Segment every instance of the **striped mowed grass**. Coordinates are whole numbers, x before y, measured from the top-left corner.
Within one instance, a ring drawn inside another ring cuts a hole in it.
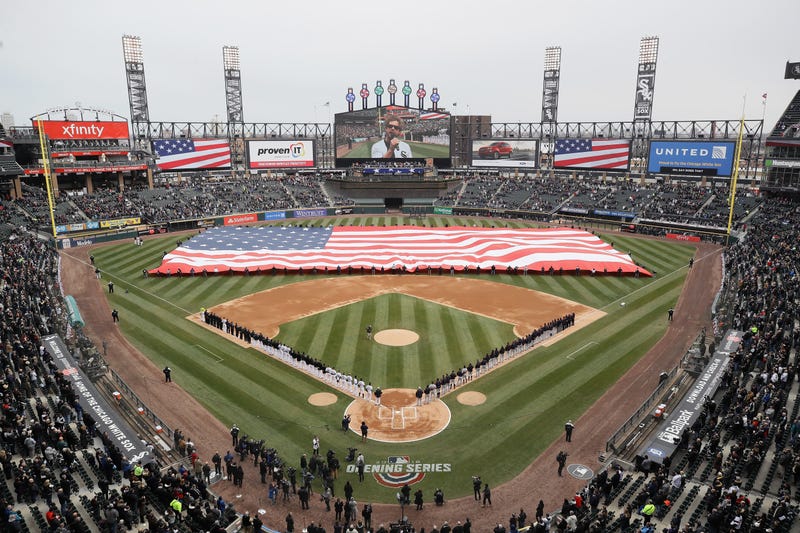
[[[142,278],[142,269],[154,267],[179,238],[173,235],[147,241],[139,248],[127,242],[99,248],[93,252],[106,280],[113,280],[118,289],[107,297],[123,318],[119,325],[134,345],[158,366],[171,365],[174,379],[228,426],[236,422],[245,434],[265,439],[288,463],[296,465],[315,433],[321,438],[323,450],[334,449],[342,458],[348,446],[358,446],[372,463],[397,455],[408,455],[413,462],[451,464],[449,473],[428,473],[420,486],[427,493],[440,486],[450,498],[466,494],[471,490],[470,477],[477,473],[496,486],[516,475],[562,433],[564,419],[576,419],[662,336],[666,328],[665,311],[677,302],[694,248],[686,244],[637,238],[615,233],[601,236],[657,274],[654,278],[494,275],[491,280],[549,293],[605,311],[607,315],[552,345],[539,348],[461,389],[483,392],[488,400],[480,406],[462,406],[453,395],[444,398],[453,416],[447,429],[432,439],[400,445],[373,442],[361,443],[359,437],[336,430],[350,398],[251,349],[241,347],[184,318],[191,313],[246,295],[298,281],[299,277],[282,275],[167,278]],[[435,321],[443,306],[417,308],[416,298],[388,297],[401,310],[404,306],[415,327],[442,327],[440,349],[388,363],[380,382],[416,387],[416,376],[436,375],[438,370],[464,361],[464,317]],[[372,375],[371,362],[355,362],[363,347],[347,346],[341,329],[321,323],[327,313],[293,322],[280,328],[286,340],[316,356],[318,347],[338,358],[352,358],[353,372]],[[403,217],[370,216],[366,217],[338,217],[293,222],[308,225],[351,225],[380,226],[403,225]],[[422,223],[433,226],[475,225],[532,226],[528,222],[428,216]],[[470,326],[484,331],[473,347],[476,358],[493,343],[503,344],[508,334],[500,327]],[[358,490],[374,501],[395,502],[395,490],[372,484]],[[352,321],[369,306],[386,306],[386,314],[393,305],[376,300],[343,311],[334,321]],[[338,402],[318,408],[307,404],[308,395],[322,391],[336,393]],[[425,368],[427,357],[443,357],[438,367]],[[336,483],[340,484],[356,475],[343,473]],[[491,472],[487,472],[487,458],[491,458]],[[263,312],[280,313],[279,307]]]

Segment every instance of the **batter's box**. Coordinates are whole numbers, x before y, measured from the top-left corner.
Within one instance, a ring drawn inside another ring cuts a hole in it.
[[[402,414],[404,419],[409,420],[416,420],[418,417],[418,412],[415,406],[402,407]]]
[[[378,408],[378,419],[383,420],[392,420],[394,416],[394,409],[390,408],[380,405]]]

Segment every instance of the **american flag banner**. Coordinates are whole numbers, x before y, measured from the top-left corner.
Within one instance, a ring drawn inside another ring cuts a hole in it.
[[[436,228],[407,226],[377,227],[345,226],[338,227],[236,226],[214,227],[186,241],[163,258],[160,266],[149,272],[164,275],[186,275],[203,273],[250,272],[278,270],[332,271],[351,268],[390,272],[400,270],[411,272],[441,267],[458,271],[495,268],[500,272],[517,267],[518,271],[550,269],[570,274],[580,268],[583,274],[589,271],[632,274],[638,270],[641,276],[650,276],[649,272],[635,264],[628,255],[618,251],[598,237],[586,231],[568,228],[543,229],[479,228],[457,227]]]
[[[230,147],[227,139],[195,139],[182,138],[178,139],[159,139],[153,140],[153,149],[158,158],[155,163],[162,170],[197,169],[224,168],[230,167],[231,163]]]
[[[449,118],[449,115],[445,113],[435,112],[422,112],[419,116],[420,120],[425,120],[442,119]]]
[[[628,170],[630,151],[630,141],[623,139],[609,139],[596,138],[592,139],[557,139],[555,145],[554,164],[555,168],[579,168]]]

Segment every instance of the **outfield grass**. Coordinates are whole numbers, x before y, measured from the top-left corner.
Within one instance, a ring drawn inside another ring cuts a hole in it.
[[[97,249],[93,254],[106,279],[112,279],[119,290],[107,296],[122,318],[120,326],[133,344],[160,366],[167,364],[173,368],[173,378],[227,425],[237,423],[244,433],[263,438],[293,465],[308,448],[313,434],[320,435],[323,450],[335,449],[342,457],[348,446],[360,446],[370,463],[395,455],[409,455],[412,461],[452,464],[452,472],[428,474],[420,486],[428,494],[440,486],[450,498],[471,492],[470,476],[477,473],[494,486],[515,476],[562,432],[565,419],[576,419],[665,333],[667,309],[676,303],[684,281],[688,261],[694,250],[690,245],[615,235],[602,236],[658,274],[652,278],[495,275],[492,280],[549,293],[606,311],[607,316],[551,345],[514,361],[464,388],[485,393],[488,401],[480,406],[461,406],[452,395],[445,399],[453,415],[449,428],[430,440],[400,445],[372,442],[361,444],[357,436],[336,431],[349,398],[250,349],[241,348],[218,335],[184,319],[186,315],[241,296],[296,281],[295,276],[239,276],[179,278],[142,278],[142,269],[157,267],[163,252],[173,248],[178,236],[147,240],[141,248],[127,242]],[[347,340],[355,345],[335,347],[334,327],[320,324],[351,320],[335,314],[315,322],[310,317],[281,328],[281,339],[305,347],[313,356],[320,347],[337,359],[361,352],[358,339]],[[414,298],[392,295],[385,301],[375,298],[357,305],[407,309],[416,330],[431,311]],[[338,217],[300,222],[307,225],[401,225],[401,217],[368,217]],[[427,217],[425,225],[502,225],[522,227],[533,225],[520,221],[500,221],[452,217]],[[395,502],[395,491],[372,483],[360,493],[374,501]],[[323,389],[335,393],[340,400],[328,407],[310,407],[306,397]],[[399,367],[387,366],[385,382],[416,387],[416,379],[396,376]],[[486,328],[485,343],[503,344],[506,333],[500,328]],[[401,367],[426,377],[439,372],[421,368],[422,362]],[[368,376],[371,370],[353,361],[354,371]],[[439,336],[462,342],[456,330]],[[482,346],[473,346],[475,356],[487,350]],[[353,474],[340,475],[337,487]]]

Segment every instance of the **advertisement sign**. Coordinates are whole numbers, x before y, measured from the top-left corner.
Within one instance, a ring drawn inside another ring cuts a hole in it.
[[[310,140],[277,140],[273,141],[248,141],[247,145],[249,169],[282,168],[309,168],[315,166],[314,155],[314,142]]]
[[[129,139],[128,122],[119,121],[41,121],[41,125],[45,134],[49,139],[54,140],[80,139],[87,140],[114,139]],[[33,128],[38,129],[39,121],[33,121]]]
[[[559,90],[560,70],[551,69],[544,71],[543,91],[542,102],[542,122],[556,122],[557,118],[557,111]]]
[[[141,217],[132,217],[130,218],[108,220],[100,221],[100,228],[115,228],[141,224]]]
[[[104,167],[95,166],[55,167],[51,167],[51,173],[56,174],[74,174],[97,173],[120,172],[127,172],[137,170],[147,170],[147,163],[140,163],[142,164],[122,165],[109,164]],[[24,169],[26,175],[43,175],[45,171],[41,168],[28,168]]]
[[[286,213],[282,211],[278,211],[280,212],[267,212],[263,213],[263,220],[276,220],[285,219],[286,217]]]
[[[335,115],[335,131],[336,159],[362,160],[395,159],[450,159],[450,115],[442,112],[428,112],[402,106],[391,105],[339,114]]]
[[[85,413],[91,416],[97,423],[97,431],[105,434],[133,465],[139,462],[146,465],[156,459],[147,449],[139,436],[122,417],[116,407],[111,405],[99,392],[95,385],[80,368],[61,338],[56,335],[49,335],[42,339],[45,348],[51,355],[59,371],[71,385]]]
[[[322,217],[327,215],[327,209],[299,209],[294,211],[294,218],[313,217]]]
[[[735,142],[731,141],[651,141],[648,160],[648,172],[654,173],[730,177],[733,169],[733,159],[735,155]]]
[[[712,354],[707,365],[692,387],[680,401],[659,424],[654,434],[642,447],[638,454],[642,456],[647,455],[653,461],[660,463],[667,457],[671,457],[677,448],[684,430],[689,427],[699,418],[706,400],[714,395],[721,382],[724,372],[728,365],[729,355],[737,349],[741,341],[742,335],[740,331],[729,330],[726,334],[718,349]]]
[[[248,214],[233,215],[224,217],[223,222],[225,226],[243,224],[250,223],[258,221],[258,215],[254,213]]]
[[[639,63],[638,70],[635,101],[634,120],[649,120],[652,113],[656,66],[656,62]]]
[[[434,215],[435,214],[442,215],[453,215],[453,209],[450,207],[441,207],[435,206],[433,210]]]
[[[700,236],[692,235],[681,234],[671,233],[667,233],[666,236],[667,239],[678,240],[682,241],[695,242],[700,242],[701,240]]]
[[[536,168],[538,160],[538,141],[529,139],[522,140],[516,139],[477,139],[472,141],[471,156],[471,166],[477,167],[524,168]]]
[[[620,211],[614,210],[594,209],[593,214],[597,216],[611,217],[628,218],[632,219],[636,217],[636,213],[632,212]]]
[[[56,233],[62,233],[95,230],[99,229],[99,221],[90,221],[89,222],[77,223],[72,223],[64,225],[56,225]]]
[[[800,168],[800,161],[794,160],[779,160],[767,159],[764,166],[769,167],[794,168]]]

